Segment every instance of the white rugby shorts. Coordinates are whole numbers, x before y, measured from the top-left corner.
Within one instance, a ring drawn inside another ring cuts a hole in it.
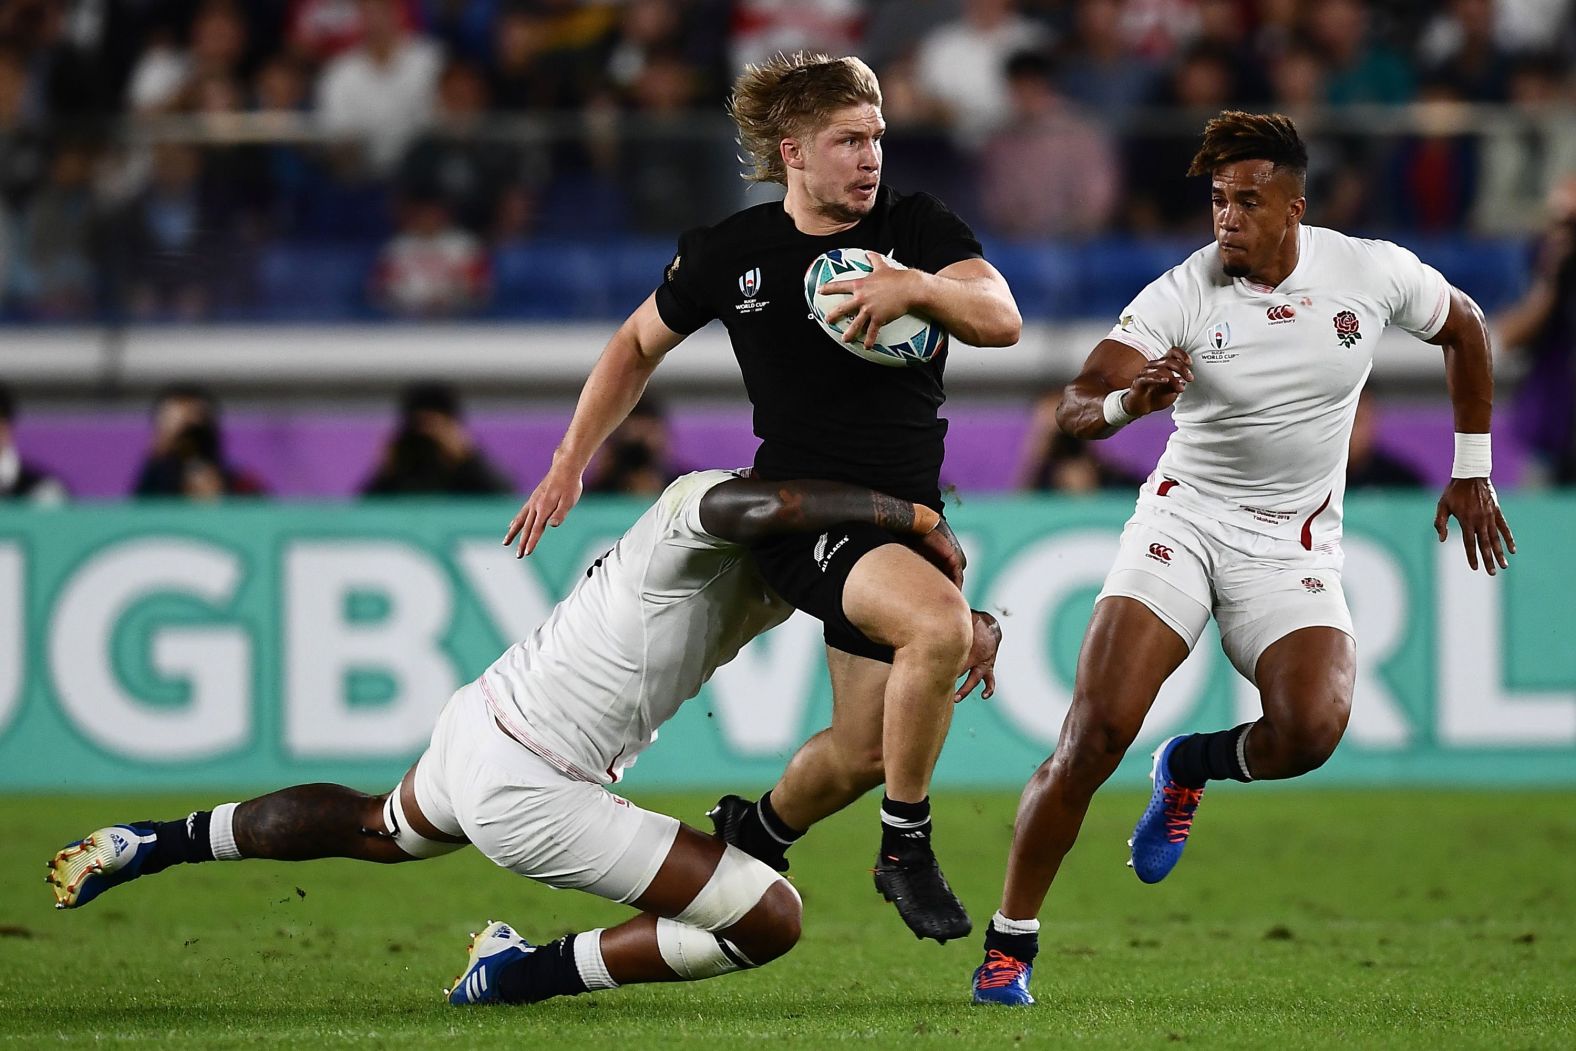
[[[414,785],[419,809],[435,827],[451,835],[464,836],[497,865],[554,887],[583,890],[626,905],[645,892],[672,847],[680,823],[676,819],[640,808],[597,784],[570,778],[500,730],[475,681],[455,692],[439,716],[428,749],[417,762]]]
[[[1256,666],[1265,649],[1293,631],[1324,625],[1355,636],[1341,581],[1344,556],[1337,543],[1307,551],[1296,542],[1267,536],[1178,507],[1173,510],[1140,505],[1124,527],[1119,554],[1097,599],[1122,595],[1142,602],[1182,637],[1191,652],[1212,613],[1218,623],[1224,652],[1243,676],[1256,684]]]

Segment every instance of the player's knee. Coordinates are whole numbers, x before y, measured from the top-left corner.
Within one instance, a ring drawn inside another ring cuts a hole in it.
[[[959,593],[954,592],[944,600],[927,604],[915,611],[904,640],[898,649],[923,655],[927,660],[950,667],[960,674],[966,665],[973,639],[972,619],[967,603]]]
[[[883,783],[885,776],[883,753],[878,743],[875,747],[854,745],[839,748],[837,753],[842,777],[846,788],[865,792]]]
[[[1136,737],[1141,724],[1114,714],[1115,705],[1105,705],[1085,694],[1076,698],[1065,745],[1059,743],[1057,753],[1062,753],[1065,747],[1070,761],[1075,764],[1101,766],[1117,763],[1131,746]]]
[[[1330,758],[1344,735],[1349,709],[1344,705],[1328,706],[1319,716],[1302,719],[1285,736],[1285,753],[1281,759],[1286,776],[1296,776],[1316,770]]]
[[[801,935],[802,904],[798,894],[787,881],[779,878],[763,895],[756,905],[730,936],[731,940],[757,967],[784,955],[796,945]]]

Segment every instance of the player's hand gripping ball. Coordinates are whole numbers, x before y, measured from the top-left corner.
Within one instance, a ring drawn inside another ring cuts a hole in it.
[[[861,278],[874,270],[869,260],[875,253],[858,248],[832,249],[817,257],[806,271],[804,282],[806,302],[817,321],[828,335],[847,350],[865,359],[884,366],[901,367],[925,363],[933,360],[946,344],[947,334],[937,323],[913,314],[905,314],[880,327],[873,347],[867,347],[862,339],[844,343],[842,338],[853,316],[841,319],[835,324],[828,323],[827,315],[845,300],[845,293],[825,294],[820,291],[822,286],[832,281]],[[895,269],[906,269],[901,263],[883,256],[883,261]]]

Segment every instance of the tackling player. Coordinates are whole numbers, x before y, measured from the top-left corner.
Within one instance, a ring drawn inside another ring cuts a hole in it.
[[[879,83],[861,60],[799,54],[750,67],[737,79],[729,107],[754,168],[751,180],[785,184],[787,196],[684,234],[658,288],[615,333],[590,374],[549,471],[510,525],[524,555],[533,551],[546,526],[560,524],[579,498],[588,460],[635,403],[654,369],[688,335],[717,318],[725,324],[752,404],[759,447],[754,468],[763,479],[822,478],[862,485],[942,510],[939,480],[946,424],[942,418],[944,353],[928,364],[898,369],[873,364],[835,345],[812,318],[802,293],[804,273],[815,257],[832,248],[859,247],[894,256],[909,269],[880,265],[868,278],[830,283],[824,290],[849,294],[828,321],[852,317],[845,338],[873,343],[880,326],[911,311],[927,316],[973,346],[1005,346],[1017,341],[1022,323],[1011,293],[968,227],[932,195],[899,193],[881,184],[883,121]],[[875,883],[917,935],[943,941],[969,933],[971,922],[939,870],[931,844],[928,784],[951,718],[953,692],[973,639],[969,609],[961,594],[961,551],[954,580],[878,526],[852,523],[771,538],[751,547],[765,579],[785,600],[823,620],[835,700],[832,731],[811,741],[778,789],[718,827],[730,838],[751,821],[789,839],[876,783],[886,783]],[[835,791],[795,790],[792,776],[802,768]]]
[[[1037,947],[1038,913],[1095,792],[1108,778],[1139,731],[1160,687],[1193,648],[1212,613],[1219,625],[1222,647],[1238,671],[1259,689],[1263,715],[1234,729],[1172,737],[1154,752],[1152,797],[1130,840],[1130,864],[1146,884],[1163,880],[1180,858],[1207,782],[1291,779],[1321,766],[1346,728],[1354,681],[1353,627],[1341,587],[1341,519],[1347,449],[1356,404],[1383,329],[1392,324],[1441,347],[1457,433],[1454,468],[1433,522],[1442,542],[1451,516],[1461,524],[1468,565],[1495,573],[1516,548],[1490,482],[1491,349],[1481,313],[1468,297],[1402,247],[1303,225],[1307,149],[1286,116],[1226,112],[1208,123],[1190,174],[1210,176],[1215,241],[1141,291],[1067,388],[1057,418],[1067,434],[1104,439],[1135,418],[1175,405],[1175,430],[1157,467],[1143,487],[1082,643],[1072,704],[1053,755],[1034,774],[1020,801],[1002,901],[985,939],[986,958],[973,977],[976,1003],[1032,1004],[1027,985]]]
[[[641,915],[612,928],[571,935],[544,946],[531,946],[505,924],[492,923],[473,942],[467,967],[448,994],[452,1003],[528,1002],[631,983],[700,979],[766,963],[789,950],[799,937],[801,905],[795,890],[766,865],[665,815],[642,810],[606,789],[655,737],[658,727],[749,639],[783,621],[792,610],[764,586],[741,544],[777,534],[857,521],[926,543],[941,519],[928,507],[828,481],[769,483],[711,470],[680,478],[585,575],[531,636],[507,650],[483,675],[454,694],[439,716],[428,748],[393,791],[375,797],[332,784],[301,785],[171,822],[142,821],[103,828],[57,853],[48,866],[58,908],[82,907],[107,889],[183,862],[256,858],[296,861],[338,856],[385,863],[435,857],[472,843],[498,865],[552,886],[581,889],[636,908]],[[986,631],[975,664],[987,678],[994,658],[995,635]]]

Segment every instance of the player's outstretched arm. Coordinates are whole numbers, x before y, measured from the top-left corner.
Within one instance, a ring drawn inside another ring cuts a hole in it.
[[[909,312],[916,313],[935,320],[953,336],[975,347],[1011,346],[1021,337],[1022,319],[1011,291],[1001,274],[983,258],[958,261],[933,274],[915,269],[899,269],[888,266],[880,256],[871,256],[873,271],[869,276],[844,279],[821,286],[824,293],[846,293],[850,298],[827,314],[830,324],[852,316],[843,338],[846,343],[859,338],[872,347],[880,327]]]
[[[1170,407],[1193,379],[1190,355],[1175,347],[1158,359],[1148,361],[1140,351],[1118,340],[1106,339],[1101,341],[1091,353],[1078,377],[1065,388],[1057,414],[1057,423],[1065,433],[1080,439],[1103,439],[1138,417]]]
[[[1492,356],[1487,328],[1481,310],[1465,293],[1451,287],[1448,319],[1431,341],[1443,347],[1447,385],[1454,412],[1456,452],[1451,478],[1437,506],[1434,524],[1441,543],[1447,539],[1449,517],[1455,517],[1460,525],[1467,563],[1475,571],[1480,562],[1491,576],[1500,568],[1508,568],[1507,553],[1515,554],[1515,540],[1499,507],[1491,481],[1490,427],[1493,391]]]
[[[725,539],[747,544],[780,533],[817,531],[847,522],[861,522],[875,525],[894,533],[923,536],[938,528],[942,516],[928,507],[858,486],[819,480],[766,481],[752,478],[736,478],[717,484],[702,497],[700,507],[701,523],[710,534]]]
[[[651,375],[667,353],[685,338],[662,322],[653,294],[626,320],[609,341],[585,383],[569,427],[555,451],[549,471],[511,521],[503,542],[506,547],[518,539],[517,558],[532,553],[546,527],[560,525],[582,494],[582,476],[594,453],[636,404]]]

